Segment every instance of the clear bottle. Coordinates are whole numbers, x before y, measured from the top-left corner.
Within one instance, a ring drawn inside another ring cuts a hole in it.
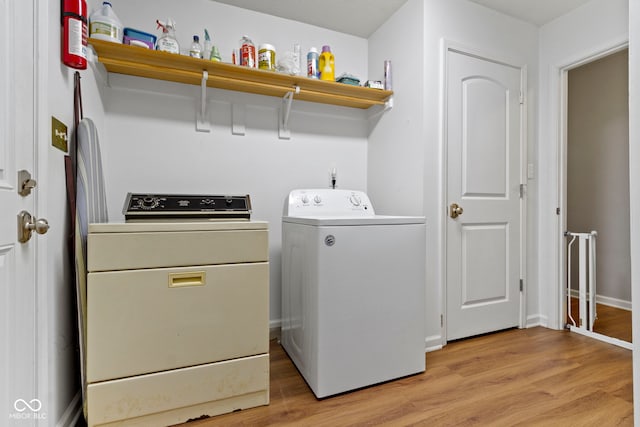
[[[243,35],[240,41],[239,65],[254,68],[256,68],[256,51],[255,46],[251,40],[247,35]]]
[[[202,53],[202,47],[200,44],[198,35],[194,35],[193,37],[193,41],[190,47],[189,54],[189,56],[196,58],[202,59],[203,58]]]
[[[391,61],[389,60],[385,60],[384,63],[384,89],[389,91],[393,90],[392,87],[392,76]]]
[[[163,33],[156,42],[156,50],[168,52],[178,54],[180,53],[180,47],[178,42],[175,36],[175,22],[170,18],[165,22],[167,23],[157,20],[158,29],[162,27]]]
[[[204,50],[202,53],[202,57],[207,60],[211,59],[212,51],[212,44],[210,36],[207,29],[205,27],[204,34],[205,32]]]
[[[317,50],[315,47],[311,47],[307,55],[307,77],[314,79],[319,79],[318,67],[318,63],[319,55]]]
[[[94,12],[90,17],[90,23],[89,30],[91,38],[108,41],[116,43],[122,43],[123,35],[123,25],[113,10],[110,2],[104,1],[101,7]]]
[[[296,43],[295,45],[294,43],[293,60],[293,69],[292,71],[294,75],[300,75],[301,69],[301,50],[300,45]]]

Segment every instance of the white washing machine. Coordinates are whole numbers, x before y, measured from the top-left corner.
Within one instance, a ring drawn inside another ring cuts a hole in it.
[[[316,396],[321,398],[425,371],[425,221],[424,217],[388,216],[375,215],[373,207],[365,192],[331,189],[292,190],[285,204],[282,226],[282,345]]]

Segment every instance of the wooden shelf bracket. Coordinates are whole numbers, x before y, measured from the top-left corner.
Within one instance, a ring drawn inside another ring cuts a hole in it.
[[[294,94],[300,94],[300,87],[297,85],[295,85],[295,90],[286,93],[282,100],[282,105],[280,109],[279,120],[279,139],[290,139],[289,119],[290,115],[291,106],[293,99]]]
[[[393,109],[394,103],[393,96],[390,96],[384,103],[383,105],[375,106],[369,109],[368,119],[371,120],[376,119],[383,114]]]
[[[201,102],[200,109],[196,113],[196,131],[201,132],[210,132],[210,121],[207,115],[207,89],[208,73],[205,69],[202,74],[201,87],[201,96],[200,100]]]

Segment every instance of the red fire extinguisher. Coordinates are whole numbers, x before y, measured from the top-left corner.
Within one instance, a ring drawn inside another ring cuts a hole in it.
[[[87,15],[87,6],[85,0],[62,0],[62,62],[66,65],[78,69],[87,69],[87,40],[88,36]]]

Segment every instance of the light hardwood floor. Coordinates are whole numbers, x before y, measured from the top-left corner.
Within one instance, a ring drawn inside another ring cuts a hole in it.
[[[278,342],[271,342],[271,405],[186,423],[184,427],[241,426],[367,426],[374,425],[397,426],[421,425],[430,426],[633,426],[632,381],[632,355],[631,351],[566,331],[556,331],[539,327],[525,330],[515,329],[450,343],[443,349],[426,354],[427,371],[423,373],[322,400],[316,399]]]

